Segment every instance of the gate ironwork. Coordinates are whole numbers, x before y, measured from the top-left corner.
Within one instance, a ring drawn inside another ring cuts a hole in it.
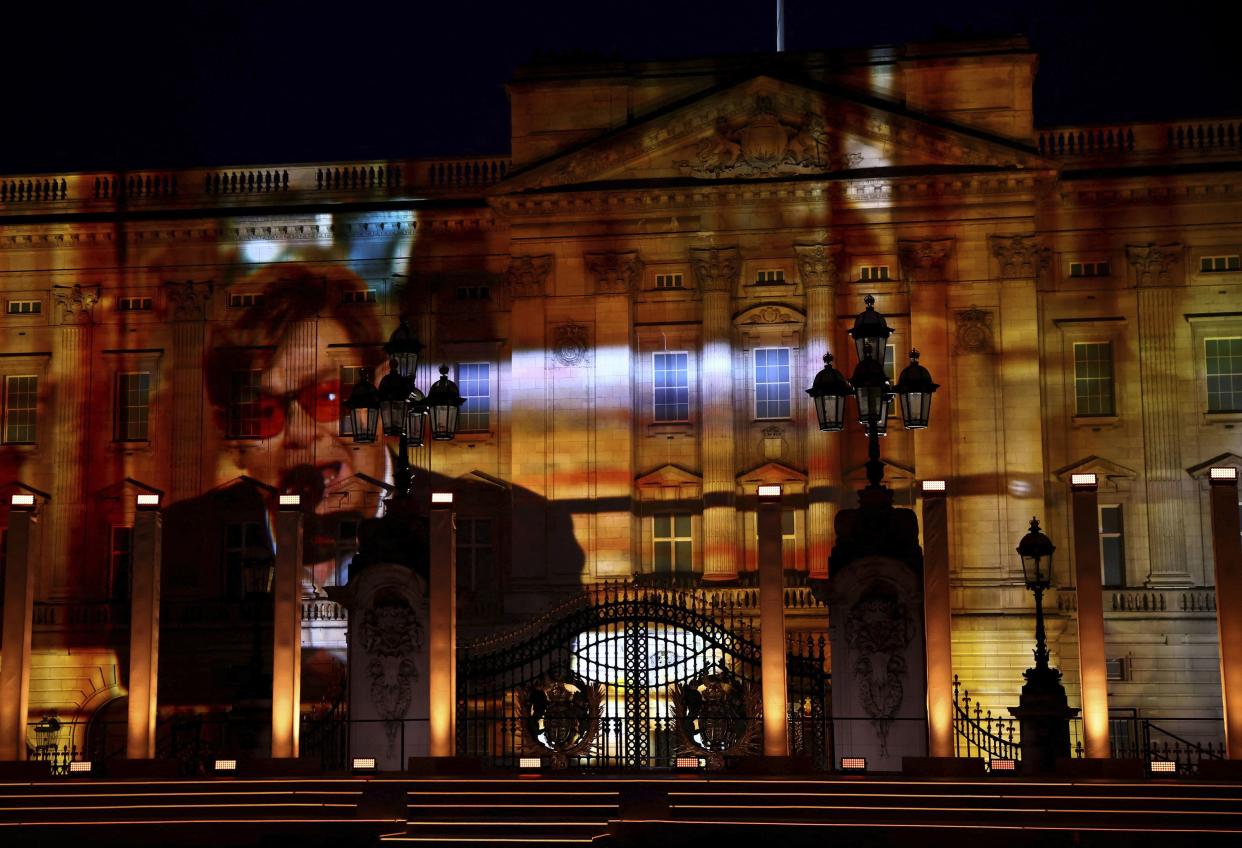
[[[589,752],[569,758],[569,765],[582,768],[633,769],[672,767],[678,755],[694,755],[675,711],[676,690],[712,675],[724,676],[759,701],[761,663],[756,629],[742,609],[721,593],[638,586],[631,584],[600,584],[512,633],[459,647],[457,684],[457,749],[461,756],[481,757],[494,765],[517,766],[519,758],[536,754],[524,708],[532,691],[550,680],[576,680],[601,693],[597,734]],[[831,763],[829,676],[824,670],[824,639],[791,638],[788,653],[788,715],[792,753],[810,756],[823,768]],[[761,720],[756,707],[746,718],[756,726],[748,738],[755,754],[761,751]]]

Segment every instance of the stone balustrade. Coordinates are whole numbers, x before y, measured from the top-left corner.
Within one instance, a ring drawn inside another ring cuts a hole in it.
[[[1094,126],[1050,128],[1039,132],[1036,137],[1036,145],[1040,153],[1050,158],[1116,159],[1172,157],[1178,159],[1215,154],[1236,155],[1242,148],[1242,117],[1209,121],[1189,122],[1166,122],[1126,125],[1122,124]]]

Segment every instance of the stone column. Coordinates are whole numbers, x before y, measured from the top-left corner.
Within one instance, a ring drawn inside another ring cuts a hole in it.
[[[585,254],[584,263],[594,294],[595,322],[594,390],[593,405],[595,426],[590,464],[594,469],[593,497],[598,501],[625,504],[596,513],[589,573],[597,579],[627,578],[638,570],[632,559],[634,551],[634,512],[631,501],[634,477],[633,454],[634,426],[632,328],[631,293],[641,287],[643,264],[638,252]]]
[[[952,610],[951,605],[948,520],[946,495],[947,484],[942,480],[925,480],[922,484],[923,503],[924,601],[929,751],[931,757],[954,757],[953,718]]]
[[[782,498],[780,485],[759,485],[758,490],[758,559],[760,602],[760,647],[762,660],[763,748],[765,756],[784,757],[789,755],[788,734],[786,635],[783,598],[784,580],[781,521]]]
[[[1109,739],[1107,674],[1104,641],[1101,562],[1098,519],[1097,479],[1095,474],[1076,474],[1071,476],[1071,504],[1074,540],[1081,698],[1085,755],[1089,758],[1109,758],[1111,754]]]
[[[164,289],[172,321],[171,428],[170,499],[173,503],[200,495],[202,480],[202,449],[204,417],[203,355],[204,351],[206,307],[213,290],[212,282],[166,282]]]
[[[691,249],[691,265],[702,299],[702,350],[700,360],[701,406],[701,441],[703,480],[703,581],[731,581],[738,577],[738,535],[735,500],[735,414],[733,392],[734,381],[731,300],[739,278],[741,258],[737,248],[719,249]]]
[[[1175,287],[1179,282],[1182,254],[1180,244],[1128,246],[1127,256],[1134,271],[1137,285],[1139,353],[1144,455],[1144,474],[1150,558],[1150,568],[1147,584],[1153,586],[1190,586],[1191,580],[1186,564],[1185,524],[1181,503],[1187,495],[1181,452],[1178,399]]]
[[[82,494],[87,475],[83,473],[89,439],[83,431],[83,423],[89,419],[89,389],[92,367],[91,334],[92,312],[99,299],[99,286],[87,287],[75,284],[71,286],[52,286],[52,297],[60,327],[52,360],[53,389],[55,393],[52,467],[55,473],[52,493],[50,567],[45,573],[45,586],[49,597],[64,597],[78,590],[81,574],[70,573],[82,559],[76,554],[85,529],[81,522],[86,513]]]
[[[446,757],[455,755],[456,683],[456,605],[455,515],[452,493],[433,492],[430,517],[429,646],[429,752],[432,757]]]
[[[1242,760],[1242,613],[1242,539],[1238,506],[1237,468],[1212,468],[1209,472],[1218,627],[1220,650],[1221,680],[1227,754],[1230,760]]]
[[[138,495],[133,531],[130,610],[130,640],[127,733],[127,757],[131,759],[150,759],[155,757],[158,690],[159,620],[162,552],[162,517],[159,494]]]
[[[303,544],[303,514],[299,495],[281,495],[276,521],[276,561],[274,578],[272,718],[272,758],[295,758],[299,756],[301,658],[301,612]]]
[[[0,762],[26,760],[26,723],[29,694],[35,573],[35,558],[38,552],[38,517],[35,496],[27,494],[12,495],[8,521],[4,583],[4,601],[0,658]]]
[[[506,275],[508,293],[511,300],[511,363],[509,380],[500,382],[509,399],[513,493],[512,516],[512,571],[514,582],[519,584],[539,581],[547,575],[547,504],[549,472],[548,439],[546,307],[545,302],[547,280],[553,266],[553,256],[513,256]]]
[[[832,352],[841,364],[847,362],[837,347],[836,285],[840,281],[843,264],[841,243],[794,245],[800,278],[806,294],[806,342],[803,347],[806,374],[814,376],[823,366],[822,357],[825,352]],[[827,579],[833,520],[836,510],[835,492],[841,483],[841,439],[819,433],[814,403],[807,405],[807,504],[806,543],[809,578]]]

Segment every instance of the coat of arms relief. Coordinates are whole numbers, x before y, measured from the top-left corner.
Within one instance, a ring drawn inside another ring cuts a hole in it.
[[[750,116],[741,122],[722,116],[717,117],[712,135],[699,143],[695,159],[680,163],[682,170],[699,177],[764,177],[782,175],[813,174],[856,167],[862,160],[861,152],[843,153],[836,137],[829,133],[825,119],[811,110],[804,111],[796,120],[778,113],[770,97],[759,95],[756,100]]]

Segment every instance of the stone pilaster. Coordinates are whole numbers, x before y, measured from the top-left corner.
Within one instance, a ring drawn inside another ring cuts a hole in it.
[[[53,433],[54,455],[54,479],[51,515],[51,567],[44,584],[51,597],[64,597],[82,588],[82,574],[70,572],[81,559],[76,553],[85,529],[81,521],[85,514],[83,488],[88,477],[83,471],[86,467],[86,450],[88,442],[83,436],[83,423],[89,418],[89,388],[93,361],[91,347],[92,312],[99,299],[99,286],[75,286],[53,286],[51,294],[59,324],[52,361],[52,390],[55,396]]]
[[[199,495],[201,490],[203,426],[205,415],[203,393],[203,361],[206,309],[213,290],[212,282],[166,282],[164,289],[172,324],[171,425],[171,464],[170,501],[174,502]]]
[[[1150,558],[1149,586],[1187,586],[1191,581],[1185,562],[1185,527],[1182,504],[1186,494],[1182,480],[1184,476],[1178,427],[1178,395],[1174,285],[1180,282],[1181,249],[1179,245],[1148,245],[1128,248],[1127,253],[1137,284],[1139,354],[1144,454],[1144,473]]]
[[[738,283],[741,265],[740,253],[736,248],[718,249],[691,249],[691,267],[702,298],[701,409],[701,442],[703,477],[703,580],[735,580],[738,574],[738,533],[735,502],[735,414],[733,392],[733,359],[731,297]]]
[[[910,344],[922,352],[922,363],[929,369],[940,386],[933,398],[932,413],[928,429],[913,434],[916,476],[920,479],[946,479],[952,476],[952,381],[950,377],[950,317],[947,306],[948,281],[953,263],[955,243],[953,239],[912,239],[898,241],[898,252],[904,279],[910,281]],[[906,351],[896,351],[895,371],[899,375],[906,364]]]
[[[634,407],[632,389],[634,379],[630,340],[633,336],[631,293],[640,287],[643,263],[637,252],[585,254],[585,264],[588,280],[593,286],[595,344],[593,392],[594,421],[591,462],[594,473],[593,497],[597,502],[626,503],[626,507],[611,507],[595,515],[592,551],[588,551],[588,567],[592,576],[599,579],[628,577],[639,570],[633,561],[635,530],[634,510],[629,506],[634,476]]]
[[[313,381],[315,376],[316,340],[316,323],[311,321],[298,321],[288,327],[285,343],[281,358],[284,365],[283,386],[285,391],[293,391]],[[301,465],[313,465],[317,462],[313,449],[317,426],[312,416],[295,404],[289,406],[292,414],[286,415],[286,428],[283,441],[284,453],[284,468],[291,468]]]
[[[512,478],[514,485],[512,511],[512,571],[515,584],[543,578],[547,571],[547,499],[549,491],[548,427],[546,308],[545,299],[548,280],[553,264],[553,256],[514,256],[505,275],[511,305],[511,377],[508,383],[512,446]]]
[[[831,351],[843,365],[846,361],[837,345],[836,285],[840,282],[843,266],[843,245],[838,242],[794,245],[801,282],[806,294],[806,342],[803,346],[806,374],[815,375],[823,366],[822,355]],[[835,494],[842,481],[840,435],[819,433],[814,404],[807,404],[807,516],[806,539],[809,577],[826,580],[828,560],[831,551],[833,518],[836,510]]]

